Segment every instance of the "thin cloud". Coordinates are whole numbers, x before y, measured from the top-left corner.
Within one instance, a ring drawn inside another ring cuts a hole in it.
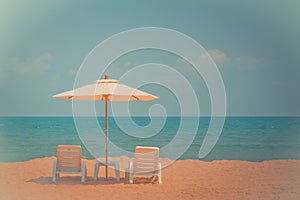
[[[61,78],[61,74],[57,73],[53,76],[53,80],[56,81],[60,80]]]
[[[251,70],[266,67],[270,64],[269,63],[266,59],[262,58],[260,58],[252,56],[239,56],[241,57],[237,57],[234,61],[235,66],[236,65],[238,69],[243,70]]]
[[[227,54],[218,49],[210,49],[204,53],[200,54],[198,59],[193,61],[198,64],[205,66],[211,63],[211,59],[213,60],[219,69],[224,69],[221,67],[226,66],[235,66],[238,70],[243,71],[254,70],[264,68],[269,66],[270,62],[264,58],[252,56],[241,56],[231,59],[231,58],[227,56]],[[190,69],[187,67],[192,65],[189,65],[186,58],[181,58],[181,57],[177,59],[176,64],[177,68],[186,70]]]
[[[41,75],[45,73],[49,70],[50,66],[49,62],[52,56],[49,52],[46,52],[36,58],[32,59],[22,60],[18,57],[14,57],[10,59],[8,63],[5,66],[2,71],[8,73],[13,73],[17,74],[33,76],[37,76]]]
[[[229,57],[223,52],[221,50],[217,49],[212,49],[208,50],[208,53],[217,65],[223,65],[230,61]]]
[[[127,61],[122,65],[127,68],[131,66],[133,64],[131,62]]]
[[[202,65],[204,66],[211,62],[211,58],[213,60],[218,67],[226,65],[228,62],[229,64],[230,59],[225,53],[218,49],[211,49],[206,52],[199,55],[198,59],[193,61],[195,63],[199,64],[200,66]],[[179,67],[186,69],[188,69],[188,65],[190,66],[187,61],[189,59],[180,57],[181,58],[178,58],[176,62],[176,66]]]
[[[69,75],[73,76],[77,76],[76,75],[79,69],[78,68],[74,68],[69,70]]]

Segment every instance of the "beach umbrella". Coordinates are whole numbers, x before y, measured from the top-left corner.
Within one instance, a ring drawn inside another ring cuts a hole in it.
[[[91,84],[72,90],[61,93],[53,96],[55,98],[60,98],[74,100],[101,100],[105,101],[105,119],[106,149],[106,156],[105,160],[106,164],[106,179],[108,176],[108,101],[118,101],[122,102],[126,101],[139,100],[147,101],[157,99],[158,97],[142,91],[122,84],[118,83],[118,81],[113,79],[109,79],[107,74],[104,79],[96,81],[95,83]]]

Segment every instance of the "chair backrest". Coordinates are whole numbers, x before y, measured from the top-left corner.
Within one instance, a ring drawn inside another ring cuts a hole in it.
[[[77,145],[59,145],[57,148],[57,170],[64,171],[80,171],[81,169],[81,165],[82,151],[81,146]]]
[[[155,173],[158,169],[159,147],[149,147],[137,146],[135,150],[133,166],[133,169],[135,173],[145,174],[150,173]]]

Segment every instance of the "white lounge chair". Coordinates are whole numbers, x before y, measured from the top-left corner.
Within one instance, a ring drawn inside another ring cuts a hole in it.
[[[84,159],[82,159],[82,151],[81,146],[77,145],[59,145],[57,148],[57,160],[54,160],[53,167],[52,182],[56,182],[56,180],[59,176],[61,174],[81,174],[81,182],[85,182],[85,178],[87,173],[86,167],[86,163]]]
[[[149,147],[137,146],[135,150],[134,158],[134,162],[129,162],[128,170],[129,168],[129,182],[133,184],[133,175],[152,176],[158,176],[158,183],[161,184],[162,182],[161,164],[158,160],[159,156],[159,148],[157,147]]]

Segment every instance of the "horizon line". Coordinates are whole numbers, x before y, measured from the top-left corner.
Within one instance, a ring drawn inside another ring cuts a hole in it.
[[[235,115],[217,116],[205,115],[197,116],[187,115],[183,116],[179,115],[159,116],[160,115],[154,116],[142,115],[138,115],[128,116],[121,115],[117,116],[108,116],[109,118],[116,117],[226,117],[224,118],[229,117],[300,117],[300,115]],[[0,117],[96,117],[94,116],[84,115],[80,116],[66,115],[0,115]],[[99,117],[105,117],[105,115],[99,115],[101,116],[96,116]]]

